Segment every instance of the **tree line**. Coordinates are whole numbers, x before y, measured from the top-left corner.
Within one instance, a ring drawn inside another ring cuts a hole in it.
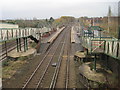
[[[28,27],[35,28],[50,27],[50,28],[60,26],[67,24],[68,24],[75,21],[75,18],[73,17],[67,16],[63,16],[57,19],[53,19],[55,18],[51,17],[48,19],[38,19],[36,18],[32,20],[22,19],[8,20],[1,20],[2,23],[17,24],[18,24],[20,28],[24,28]]]

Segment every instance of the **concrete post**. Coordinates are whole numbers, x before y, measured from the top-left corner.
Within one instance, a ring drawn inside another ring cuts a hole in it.
[[[17,52],[19,52],[19,39],[16,39],[17,47]]]
[[[24,42],[24,52],[26,52],[26,46],[25,37],[23,38]]]
[[[19,38],[19,42],[20,52],[21,50],[21,38]]]
[[[26,50],[28,50],[28,45],[27,36],[26,39]]]

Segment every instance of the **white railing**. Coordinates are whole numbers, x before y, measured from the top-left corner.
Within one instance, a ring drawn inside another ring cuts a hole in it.
[[[43,34],[43,33],[51,31],[51,29],[49,28],[43,27],[45,28],[24,28],[10,29],[0,29],[0,42],[13,39],[16,38],[27,37],[31,35],[35,37],[36,38],[38,38],[40,33]]]

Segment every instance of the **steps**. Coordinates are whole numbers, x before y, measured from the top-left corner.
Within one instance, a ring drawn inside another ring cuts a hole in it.
[[[40,41],[38,40],[31,35],[27,37],[29,38],[35,42],[36,43],[38,43]]]

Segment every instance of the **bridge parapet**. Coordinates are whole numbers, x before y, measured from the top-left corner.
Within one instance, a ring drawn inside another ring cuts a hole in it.
[[[82,37],[82,45],[86,48],[88,49],[89,53],[103,53],[108,55],[112,57],[120,60],[120,41],[116,39],[112,38],[111,39],[109,38],[103,38],[99,39],[99,38],[86,37]]]

